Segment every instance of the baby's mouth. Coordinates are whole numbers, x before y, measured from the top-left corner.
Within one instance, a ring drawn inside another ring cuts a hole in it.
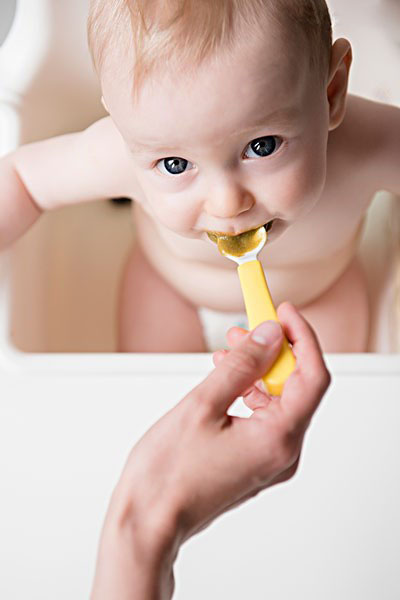
[[[272,221],[267,222],[264,226],[264,227],[268,233],[270,231],[274,222],[274,219],[270,220]]]
[[[274,218],[263,225],[258,225],[258,226],[236,232],[235,233],[231,232],[217,231],[216,230],[212,231],[207,231],[207,233],[212,235],[219,236],[233,237],[238,236],[251,231],[259,229],[260,227],[264,227],[267,232],[269,232],[272,228],[272,227],[275,220]]]

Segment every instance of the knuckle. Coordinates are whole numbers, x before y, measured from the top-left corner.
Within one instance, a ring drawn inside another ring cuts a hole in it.
[[[319,396],[323,396],[327,390],[330,385],[331,381],[331,376],[328,370],[325,368],[321,374],[319,376],[317,381],[316,382],[316,390]]]
[[[276,432],[265,440],[265,445],[261,450],[261,454],[266,460],[265,468],[267,468],[268,472],[276,475],[285,471],[295,462],[299,454],[299,440],[292,435],[289,435],[286,431],[282,430]]]
[[[288,478],[290,478],[294,477],[297,472],[299,468],[300,461],[298,456],[294,463],[290,468],[288,472]]]
[[[191,429],[204,421],[209,414],[210,408],[207,395],[203,393],[200,387],[198,388],[194,388],[188,396],[186,396],[185,401],[180,414],[181,427],[185,430]]]
[[[280,432],[276,431],[273,435],[268,437],[260,450],[260,464],[256,474],[252,481],[253,487],[265,487],[266,482],[278,476],[283,482],[293,476],[296,472],[301,448],[301,442],[296,438],[287,434],[283,431]]]
[[[285,442],[281,446],[280,451],[280,455],[281,467],[286,468],[290,466],[295,460],[297,456],[297,449],[294,444]]]
[[[279,442],[277,446],[277,456],[280,468],[287,468],[295,462],[299,455],[299,449],[301,446],[301,437],[297,431],[291,430],[289,428],[285,428],[281,431]]]
[[[294,463],[286,470],[282,478],[282,481],[287,481],[293,478],[297,472],[299,467],[299,461],[297,458]]]
[[[195,408],[191,413],[191,414],[188,418],[188,428],[193,429],[197,429],[202,427],[209,422],[212,411],[213,404],[206,398],[202,398],[197,404]]]
[[[329,386],[331,382],[331,374],[324,365],[324,368],[318,371],[314,370],[308,375],[307,380],[309,387],[314,390],[317,394],[321,396],[325,393]]]
[[[329,387],[331,383],[332,379],[331,375],[327,368],[325,368],[324,373],[323,384],[324,390],[327,390]]]
[[[187,430],[193,430],[203,426],[207,422],[209,421],[212,410],[212,404],[207,397],[199,398],[199,400],[196,404],[193,410],[186,416]]]
[[[235,352],[231,352],[226,360],[229,361],[229,365],[230,369],[240,374],[247,375],[257,370],[259,366],[259,362],[258,357],[251,353],[242,351],[243,350],[238,350]]]

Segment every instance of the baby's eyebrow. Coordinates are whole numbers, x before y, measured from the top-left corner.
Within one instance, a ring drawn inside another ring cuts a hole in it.
[[[242,135],[252,131],[262,126],[284,127],[289,125],[296,121],[300,116],[300,112],[297,108],[289,107],[280,108],[268,114],[258,114],[256,119],[249,124],[246,128],[240,130],[233,128],[231,132],[226,135],[226,138]],[[130,152],[137,154],[147,154],[152,153],[167,154],[171,154],[176,148],[173,144],[169,146],[158,144],[156,141],[152,142],[144,142],[137,140],[132,140],[129,146]],[[279,134],[279,131],[274,132]]]
[[[237,130],[231,135],[240,135],[253,130],[259,127],[264,126],[284,127],[292,124],[299,118],[300,114],[299,109],[292,107],[287,107],[283,108],[280,108],[270,113],[264,114],[258,114],[256,119],[248,126],[243,129]]]
[[[170,153],[173,146],[158,145],[154,143],[149,142],[147,143],[136,140],[129,144],[129,150],[133,153],[138,153],[138,154],[151,152],[158,153]]]

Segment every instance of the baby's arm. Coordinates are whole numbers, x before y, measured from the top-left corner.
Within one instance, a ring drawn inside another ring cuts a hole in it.
[[[0,248],[4,248],[18,238],[33,224],[43,211],[71,204],[110,197],[123,196],[133,192],[132,183],[127,181],[129,157],[122,139],[109,117],[99,120],[82,132],[64,135],[23,146],[0,160]]]

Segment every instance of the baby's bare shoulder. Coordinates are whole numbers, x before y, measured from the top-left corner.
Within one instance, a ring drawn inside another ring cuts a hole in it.
[[[399,138],[400,118],[400,108],[393,105],[378,102],[356,96],[349,95],[345,120],[345,124],[348,129],[357,133],[361,136],[361,142],[364,135],[370,139],[373,136],[380,145],[369,149],[372,151],[380,150],[394,139]]]
[[[333,154],[341,153],[361,175],[365,175],[375,190],[386,189],[399,194],[400,185],[400,108],[395,106],[377,102],[356,96],[349,95],[348,100],[346,114],[342,124],[333,134],[333,141],[332,146]]]

